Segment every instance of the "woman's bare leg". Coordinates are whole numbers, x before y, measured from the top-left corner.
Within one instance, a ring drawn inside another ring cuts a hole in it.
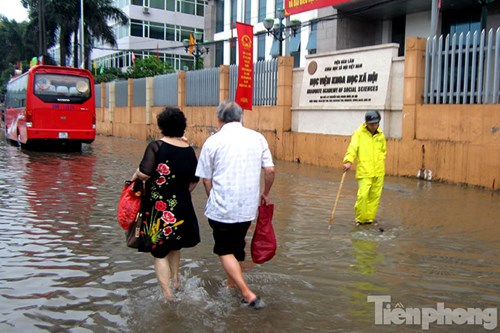
[[[154,264],[156,275],[164,296],[167,301],[172,301],[174,298],[170,289],[170,268],[169,266],[168,257],[163,258],[154,258]]]
[[[180,250],[175,250],[177,251],[170,251],[168,255],[167,256],[169,266],[174,289],[179,289],[180,285],[179,269],[180,263],[180,258],[181,254]]]

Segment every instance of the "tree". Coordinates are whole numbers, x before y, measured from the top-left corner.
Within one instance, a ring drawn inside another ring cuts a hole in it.
[[[152,77],[158,75],[172,73],[176,71],[167,63],[162,62],[154,56],[150,56],[143,59],[137,58],[133,66],[129,67],[127,70],[128,77],[133,78],[137,78]]]

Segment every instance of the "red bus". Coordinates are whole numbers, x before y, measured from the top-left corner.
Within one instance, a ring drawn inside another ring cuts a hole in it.
[[[96,133],[96,123],[94,81],[91,71],[83,69],[54,66],[41,65],[33,67],[27,72],[10,80],[5,97],[5,122],[6,139],[17,142],[20,146],[28,146],[32,144],[40,144],[48,146],[55,144],[61,144],[81,149],[81,143],[90,143],[94,141]]]

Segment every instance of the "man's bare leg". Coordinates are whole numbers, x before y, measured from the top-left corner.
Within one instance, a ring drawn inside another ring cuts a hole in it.
[[[247,284],[243,276],[242,270],[240,264],[233,254],[229,254],[220,256],[219,257],[222,265],[228,277],[228,283],[234,283],[239,289],[245,301],[249,303],[254,301],[257,297],[250,289]]]

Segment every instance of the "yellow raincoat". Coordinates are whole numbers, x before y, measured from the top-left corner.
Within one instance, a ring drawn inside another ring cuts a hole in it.
[[[366,124],[362,124],[353,134],[343,161],[345,163],[353,163],[357,158],[356,173],[356,177],[358,180],[358,187],[357,200],[355,206],[356,222],[365,223],[376,221],[375,219],[383,187],[385,173],[386,139],[382,131],[379,128],[373,136],[366,127]]]

